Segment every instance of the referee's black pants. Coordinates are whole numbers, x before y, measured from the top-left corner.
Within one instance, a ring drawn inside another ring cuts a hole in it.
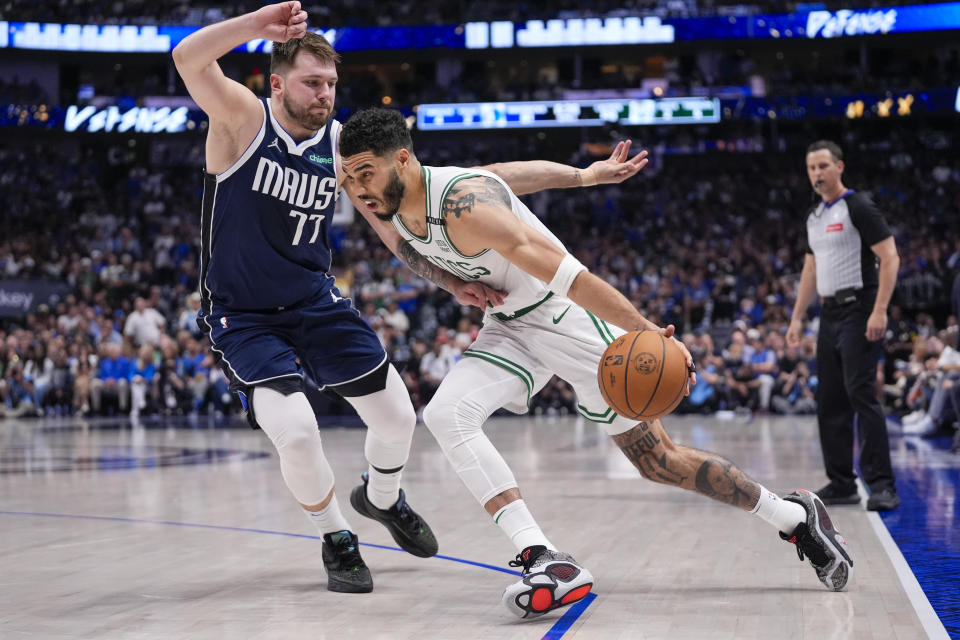
[[[827,476],[834,487],[843,492],[855,490],[855,476],[853,464],[853,419],[856,414],[860,447],[860,469],[864,481],[874,492],[895,487],[885,417],[876,393],[875,383],[880,344],[868,341],[865,335],[867,322],[873,303],[873,296],[864,296],[861,291],[859,300],[846,304],[824,302],[817,345],[818,401],[817,412],[821,445]]]

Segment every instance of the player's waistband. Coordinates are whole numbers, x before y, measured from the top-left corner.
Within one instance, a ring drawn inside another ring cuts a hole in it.
[[[214,298],[206,312],[207,314],[240,313],[274,313],[286,311],[291,311],[314,305],[326,298],[331,300],[331,305],[335,301],[331,296],[332,287],[317,292],[307,297],[292,303],[281,305],[256,308],[246,308],[233,305],[227,305],[220,303]]]

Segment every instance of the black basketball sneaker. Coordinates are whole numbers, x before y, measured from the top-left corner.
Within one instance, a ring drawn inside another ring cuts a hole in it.
[[[835,529],[823,503],[814,493],[804,490],[797,490],[782,499],[800,504],[807,511],[807,521],[799,524],[790,535],[780,532],[781,538],[796,545],[797,554],[802,561],[806,556],[821,582],[830,590],[839,591],[845,588],[852,576],[853,563],[845,540],[839,532]]]
[[[322,557],[328,576],[328,590],[336,592],[351,593],[367,593],[372,591],[373,587],[372,577],[359,552],[358,539],[354,533],[345,530],[331,533],[323,535]]]
[[[527,619],[538,617],[552,610],[578,602],[589,594],[594,584],[594,578],[590,572],[577,564],[569,554],[548,550],[544,545],[528,546],[510,562],[510,566],[523,568],[523,577],[517,582],[507,587],[503,593],[502,602],[515,615]]]
[[[393,539],[401,548],[418,557],[433,557],[438,551],[438,543],[429,525],[407,504],[404,491],[400,489],[398,501],[388,509],[380,509],[370,502],[366,492],[369,476],[365,471],[362,475],[363,483],[352,490],[350,497],[351,506],[360,514],[377,521],[386,526]]]

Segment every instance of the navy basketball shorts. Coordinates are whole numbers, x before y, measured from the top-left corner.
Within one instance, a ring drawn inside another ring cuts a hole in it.
[[[268,311],[230,311],[214,307],[199,322],[211,339],[212,347],[235,390],[243,391],[255,385],[284,378],[300,377],[304,371],[320,386],[335,385],[359,379],[376,370],[386,359],[386,354],[376,334],[362,319],[346,298],[334,299],[328,293],[313,301],[282,310]]]

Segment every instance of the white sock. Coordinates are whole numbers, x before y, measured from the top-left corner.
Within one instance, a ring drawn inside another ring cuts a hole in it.
[[[799,523],[806,522],[807,516],[805,508],[794,502],[784,500],[760,485],[760,497],[757,504],[752,513],[769,523],[785,534],[791,534]]]
[[[382,473],[370,464],[368,470],[369,479],[367,487],[367,496],[373,505],[380,509],[386,510],[393,506],[399,499],[400,479],[402,471],[398,471],[391,473]]]
[[[346,530],[351,530],[351,527],[343,515],[339,507],[336,496],[333,495],[328,505],[319,511],[312,511],[304,510],[304,513],[317,529],[321,535]]]
[[[519,499],[508,504],[499,510],[493,517],[495,522],[511,540],[519,552],[530,546],[543,545],[552,550],[557,550],[546,537],[534,519],[523,500]]]

